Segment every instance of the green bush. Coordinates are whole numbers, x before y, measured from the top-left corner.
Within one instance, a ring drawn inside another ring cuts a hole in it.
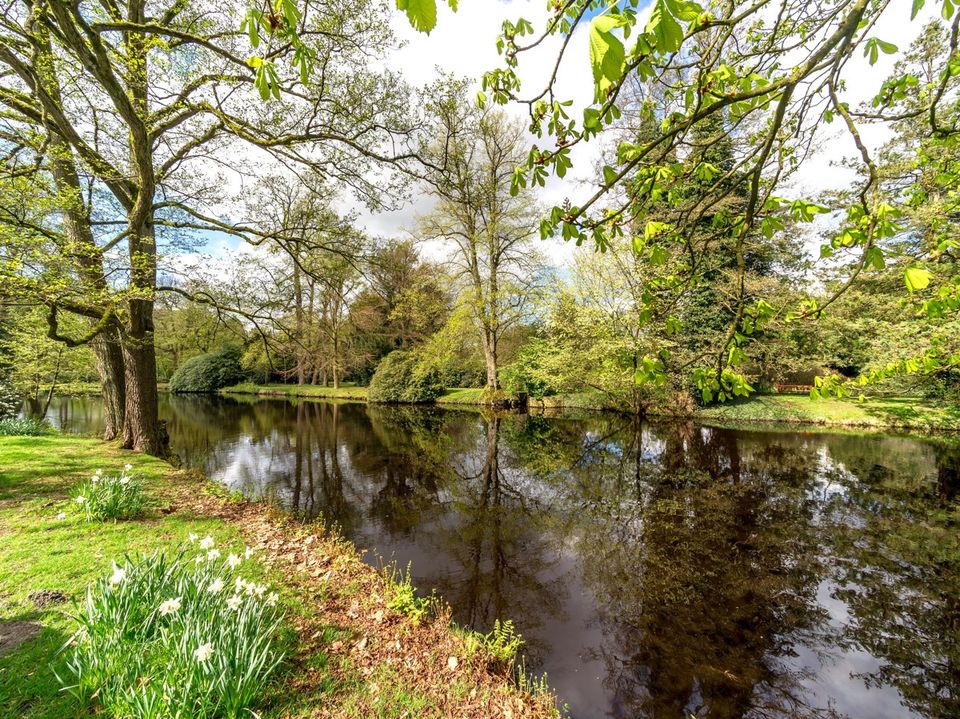
[[[433,401],[443,393],[444,387],[438,370],[427,357],[416,352],[398,350],[389,354],[379,363],[368,388],[367,399],[372,402],[387,402],[420,403]]]
[[[15,418],[8,418],[0,419],[0,436],[39,436],[47,434],[51,431],[49,426],[45,421],[30,417],[21,419]]]
[[[241,351],[238,347],[227,347],[217,351],[197,356],[188,360],[175,371],[169,382],[169,390],[173,393],[191,393],[214,392],[222,388],[236,384],[246,379],[240,365]]]
[[[125,520],[140,517],[143,513],[146,503],[142,482],[130,474],[131,465],[127,463],[120,475],[104,475],[100,469],[89,479],[83,482],[74,489],[72,496],[79,509],[84,515],[87,521]]]
[[[252,564],[233,553],[223,559],[209,536],[200,541],[197,556],[189,545],[171,556],[161,552],[126,560],[88,589],[85,600],[74,613],[79,628],[64,649],[66,656],[56,673],[64,689],[104,716],[131,719],[195,717],[231,719],[256,716],[251,709],[283,655],[277,640],[282,619],[275,592],[242,576],[242,566]]]

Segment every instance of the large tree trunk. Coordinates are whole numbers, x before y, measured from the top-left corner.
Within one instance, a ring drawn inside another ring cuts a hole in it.
[[[125,371],[125,421],[123,437],[123,447],[162,457],[166,449],[161,434],[158,416],[158,399],[155,350],[153,332],[153,300],[134,299],[129,302],[130,321],[123,342],[123,355]]]
[[[112,327],[99,335],[91,342],[104,405],[104,440],[114,440],[123,434],[125,410],[125,390],[124,359],[120,341],[120,334],[116,327]]]

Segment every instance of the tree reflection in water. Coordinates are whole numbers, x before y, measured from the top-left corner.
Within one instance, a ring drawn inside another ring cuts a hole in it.
[[[487,631],[496,618],[512,618],[528,641],[532,664],[544,669],[575,717],[709,717],[960,716],[960,511],[958,507],[960,441],[899,436],[729,430],[685,424],[651,425],[612,415],[541,417],[411,407],[179,397],[163,403],[173,446],[184,462],[253,496],[271,495],[290,510],[311,518],[322,514],[360,544],[404,565],[412,560],[414,580],[424,591],[438,590],[463,624]],[[93,400],[62,400],[50,409],[60,426],[95,433],[100,416]]]

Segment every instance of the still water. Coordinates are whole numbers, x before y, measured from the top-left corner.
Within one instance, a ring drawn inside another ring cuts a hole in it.
[[[619,718],[861,717],[865,719],[960,717],[960,509],[960,439],[721,429],[688,424],[649,424],[611,415],[551,418],[441,409],[280,400],[166,396],[162,405],[173,448],[184,464],[252,497],[267,496],[308,517],[323,514],[368,553],[367,561],[411,563],[414,582],[425,593],[435,590],[451,604],[457,622],[486,632],[497,618],[512,618],[526,641],[526,668],[546,674],[574,719]],[[50,420],[69,431],[97,432],[101,421],[99,399],[65,397],[51,407]]]

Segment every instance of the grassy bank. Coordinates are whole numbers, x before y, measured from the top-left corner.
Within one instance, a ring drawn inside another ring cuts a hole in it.
[[[698,409],[695,416],[701,421],[737,423],[758,422],[806,423],[811,424],[857,427],[960,430],[960,406],[934,403],[914,398],[868,398],[862,402],[855,400],[821,399],[817,400],[801,395],[772,395],[768,396],[756,396],[746,400]]]
[[[251,394],[265,396],[280,396],[337,399],[356,401],[367,401],[367,387],[352,385],[344,385],[336,388],[317,385],[277,384],[257,384],[250,382],[245,382],[219,390],[223,394]]]
[[[71,696],[60,691],[54,674],[60,649],[76,629],[67,614],[92,580],[110,573],[111,562],[127,553],[175,549],[191,534],[216,536],[218,544],[248,544],[263,564],[265,578],[276,585],[287,611],[289,658],[264,694],[259,713],[264,719],[284,717],[412,717],[549,716],[554,713],[551,699],[517,691],[505,667],[491,663],[489,654],[452,628],[444,611],[417,623],[397,598],[404,592],[362,561],[354,547],[315,524],[301,524],[264,506],[229,497],[198,476],[175,470],[160,460],[126,452],[94,439],[61,436],[0,438],[0,623],[30,622],[31,636],[0,656],[0,716],[49,719],[87,715]],[[70,487],[99,468],[110,471],[129,461],[147,484],[152,507],[143,520],[87,524],[71,506]],[[53,592],[62,593],[67,602],[48,603]]]

